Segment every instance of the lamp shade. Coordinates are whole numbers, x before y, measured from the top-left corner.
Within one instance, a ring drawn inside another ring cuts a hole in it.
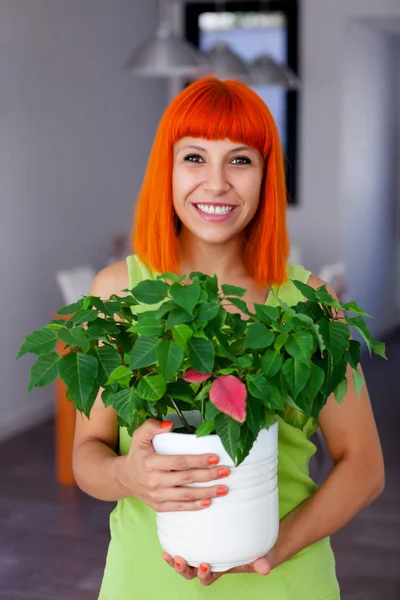
[[[267,55],[262,55],[252,63],[252,80],[254,84],[277,86],[283,87],[289,89],[298,89],[300,86],[300,81],[296,74],[286,65],[280,64],[271,57]]]
[[[248,65],[241,57],[232,50],[229,47],[225,42],[218,42],[205,56],[207,63],[207,74],[216,76],[222,79],[227,79],[231,78],[240,80],[245,83],[251,83],[251,77]]]
[[[125,68],[135,75],[148,77],[196,76],[201,74],[204,69],[205,61],[201,54],[198,52],[194,46],[177,35],[172,33],[169,27],[162,25],[158,30],[155,37],[149,40],[135,51],[126,63]]]

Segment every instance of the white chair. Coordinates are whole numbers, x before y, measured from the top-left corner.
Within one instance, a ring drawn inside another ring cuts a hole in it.
[[[92,266],[81,266],[66,270],[59,270],[56,274],[56,279],[61,291],[65,305],[68,305],[77,302],[82,296],[89,295],[91,286],[97,271]]]

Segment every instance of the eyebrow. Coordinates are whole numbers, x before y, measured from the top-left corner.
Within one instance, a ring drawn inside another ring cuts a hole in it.
[[[248,151],[256,155],[257,155],[257,152],[250,147],[246,146],[238,146],[229,151],[229,153],[231,153],[243,151]],[[204,148],[196,145],[185,145],[178,150],[177,154],[178,154],[182,151],[188,149],[195,149],[202,152],[207,152],[207,149]]]

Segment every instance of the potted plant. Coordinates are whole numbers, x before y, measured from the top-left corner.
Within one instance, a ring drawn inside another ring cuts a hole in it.
[[[299,281],[293,281],[305,299],[292,307],[277,299],[277,306],[256,304],[252,313],[242,298],[247,290],[231,285],[219,286],[217,278],[193,271],[189,277],[166,273],[153,280],[142,281],[124,296],[113,295],[106,301],[94,296],[86,296],[57,312],[60,317],[70,315],[69,319],[56,319],[26,337],[16,358],[29,352],[39,355],[31,370],[28,390],[53,383],[58,375],[65,383],[68,399],[88,417],[100,389],[103,403],[116,411],[119,425],[126,428],[130,435],[148,418],[171,419],[175,424],[174,432],[157,435],[153,442],[156,451],[167,454],[187,454],[218,453],[221,463],[231,467],[230,495],[216,499],[207,511],[157,513],[158,533],[161,545],[167,552],[184,556],[190,565],[206,560],[216,572],[249,563],[265,553],[275,544],[279,526],[277,480],[278,415],[294,426],[304,424],[305,419],[316,419],[332,392],[340,405],[347,388],[346,369],[352,367],[355,386],[359,394],[364,381],[357,368],[360,361],[360,342],[351,339],[351,327],[359,331],[371,351],[385,358],[385,344],[372,338],[363,318],[369,316],[354,302],[342,304],[330,295],[325,286],[315,289]],[[55,351],[57,339],[66,344],[67,353],[62,356]],[[228,304],[240,312],[226,311]],[[237,526],[233,535],[231,523]]]

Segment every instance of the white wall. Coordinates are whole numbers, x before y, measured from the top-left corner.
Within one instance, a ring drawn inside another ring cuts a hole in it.
[[[346,31],[350,20],[364,20],[379,26],[380,19],[400,18],[400,3],[396,0],[325,0],[301,0],[301,66],[302,88],[300,96],[299,195],[300,205],[289,211],[288,221],[292,244],[301,246],[303,254],[303,263],[317,274],[323,264],[336,262],[342,259],[342,233],[343,226],[341,209],[346,185],[346,177],[342,171],[343,159],[343,149],[353,141],[345,136],[344,119],[351,120],[350,112],[358,109],[346,100],[346,69],[351,59],[348,54],[346,44]],[[376,266],[369,271],[368,281],[363,290],[355,288],[353,283],[350,292],[352,298],[365,303],[367,291],[372,289]],[[385,320],[374,334],[381,335],[388,326],[400,321],[398,315],[390,322]],[[372,308],[375,312],[385,310],[384,305],[380,306],[374,300]],[[368,67],[368,60],[365,56],[364,67]]]
[[[44,325],[63,302],[54,279],[56,270],[87,262],[100,269],[107,257],[107,245],[112,234],[129,231],[133,204],[140,185],[157,124],[165,106],[166,86],[164,82],[135,79],[122,71],[122,66],[132,50],[154,31],[158,18],[156,0],[141,2],[125,0],[2,0],[0,4],[0,70],[1,84],[0,107],[0,182],[1,187],[0,262],[1,286],[0,439],[39,420],[53,409],[53,389],[36,390],[25,398],[33,356],[15,360],[19,346],[29,332]]]
[[[389,330],[398,319],[397,279],[393,275],[398,272],[396,217],[397,171],[397,96],[393,83],[397,78],[397,70],[395,38],[360,22],[348,21],[344,42],[347,58],[344,70],[340,160],[340,177],[341,187],[339,213],[340,218],[341,256],[347,270],[349,282],[349,298],[356,298],[363,308],[375,317],[367,323],[376,335]]]

